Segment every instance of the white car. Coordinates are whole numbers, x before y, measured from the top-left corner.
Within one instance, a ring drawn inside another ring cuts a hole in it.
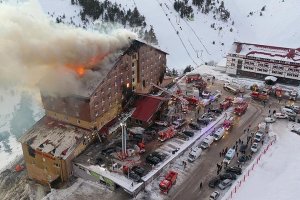
[[[254,142],[251,147],[251,151],[255,153],[256,152],[258,151],[258,143]]]
[[[214,200],[218,199],[218,198],[220,195],[221,194],[217,191],[215,191],[210,195],[209,200]]]
[[[266,117],[265,120],[265,122],[270,123],[272,123],[276,121],[276,119],[272,117]]]
[[[274,116],[275,118],[284,119],[288,118],[288,115],[284,113],[275,113]]]

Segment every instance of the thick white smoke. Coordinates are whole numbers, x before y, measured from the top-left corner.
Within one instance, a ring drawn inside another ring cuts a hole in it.
[[[0,85],[9,84],[13,83],[33,87],[42,82],[43,90],[49,90],[50,94],[68,95],[81,88],[78,75],[71,69],[65,66],[75,66],[79,65],[86,66],[90,62],[91,58],[100,57],[104,57],[128,45],[132,39],[136,38],[136,34],[125,30],[114,30],[110,35],[105,35],[76,28],[68,27],[64,25],[54,23],[41,12],[39,8],[30,2],[18,6],[5,4],[0,4]]]

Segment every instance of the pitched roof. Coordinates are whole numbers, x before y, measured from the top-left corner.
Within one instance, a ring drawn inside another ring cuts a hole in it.
[[[66,124],[62,122],[59,122],[48,117],[45,116],[40,120],[24,135],[19,139],[19,142],[24,143],[28,145],[33,149],[46,153],[53,155],[53,156],[63,158],[63,159],[67,158],[74,149],[76,147],[84,140],[84,137],[89,137],[91,134],[91,132],[87,130],[71,125]]]
[[[151,118],[159,109],[161,105],[165,99],[160,97],[148,96],[141,96],[143,97],[136,101],[136,108],[134,112],[131,117],[135,119],[140,120],[144,122],[148,122]]]

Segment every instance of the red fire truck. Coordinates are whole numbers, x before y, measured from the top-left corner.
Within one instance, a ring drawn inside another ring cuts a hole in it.
[[[198,105],[199,101],[197,98],[193,97],[185,97],[185,98],[189,103],[191,105]]]
[[[169,127],[164,129],[158,132],[159,138],[158,136],[158,140],[162,141],[162,142],[170,138],[175,137],[173,136],[177,133],[176,132],[173,126],[171,126]]]
[[[178,173],[174,171],[169,171],[167,175],[166,174],[165,179],[160,182],[159,186],[160,190],[164,193],[168,193],[172,186],[173,185],[177,182],[176,181]]]
[[[223,123],[223,126],[225,130],[230,130],[231,129],[233,125],[234,117],[232,116],[230,117],[228,118],[230,119],[225,119]]]
[[[198,80],[202,80],[202,78],[200,74],[194,73],[189,73],[191,74],[187,74],[186,77],[186,83],[190,83],[200,81]]]
[[[246,112],[248,105],[248,103],[246,102],[242,102],[238,104],[237,105],[234,109],[234,113],[240,116],[241,115],[242,115]]]
[[[263,93],[255,91],[254,90],[251,94],[251,97],[255,100],[263,101],[267,101],[269,99],[269,95],[267,93]]]
[[[230,97],[226,97],[225,100],[223,100],[220,104],[220,109],[225,110],[229,108],[229,107],[233,105],[233,99]]]

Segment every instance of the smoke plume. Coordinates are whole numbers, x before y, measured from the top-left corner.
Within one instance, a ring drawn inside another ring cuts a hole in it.
[[[0,85],[11,84],[16,84],[24,86],[34,87],[41,83],[43,91],[52,95],[68,95],[82,89],[81,78],[76,71],[77,67],[85,68],[90,73],[85,73],[88,75],[92,73],[88,68],[92,65],[99,63],[105,68],[106,64],[101,63],[108,56],[129,45],[131,40],[137,37],[134,33],[124,30],[116,30],[107,35],[102,34],[68,26],[51,22],[42,12],[38,7],[31,2],[29,2],[16,6],[5,4],[0,5]],[[101,72],[95,75],[102,76]]]

